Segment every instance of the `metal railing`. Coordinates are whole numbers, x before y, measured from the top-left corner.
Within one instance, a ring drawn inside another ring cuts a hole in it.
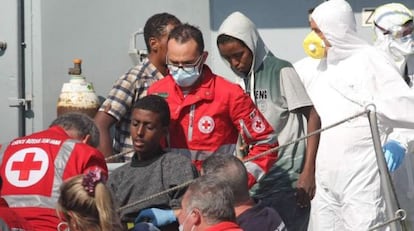
[[[268,150],[253,157],[244,159],[243,162],[248,162],[269,154],[287,146],[305,139],[311,136],[332,128],[355,118],[362,116],[367,115],[369,122],[379,171],[383,195],[386,206],[386,214],[389,219],[380,224],[370,227],[369,231],[376,230],[389,225],[391,231],[408,231],[405,221],[407,215],[405,210],[400,207],[385,160],[379,133],[377,121],[376,109],[374,105],[368,105],[365,111],[361,112],[330,125],[315,131],[297,139],[280,146]],[[191,180],[182,184],[161,192],[157,193],[121,207],[116,211],[121,211],[152,199],[169,193],[173,191],[187,186],[195,180]],[[132,150],[117,154],[106,159],[113,159],[127,154],[134,151]]]

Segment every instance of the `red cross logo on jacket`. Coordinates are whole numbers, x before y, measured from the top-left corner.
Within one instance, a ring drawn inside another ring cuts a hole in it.
[[[26,153],[26,154],[23,161],[20,162],[18,161],[13,162],[11,170],[14,171],[19,171],[19,180],[26,181],[28,180],[30,175],[30,171],[35,170],[39,170],[41,169],[42,161],[34,161],[34,157],[36,153],[32,152],[28,152],[30,153]]]
[[[30,148],[26,148],[18,151],[10,156],[10,157],[7,161],[5,171],[5,176],[9,182],[13,185],[17,187],[26,187],[31,186],[35,184],[41,180],[46,173],[49,165],[49,157],[43,149],[35,147]]]
[[[205,116],[201,117],[198,123],[198,127],[201,132],[205,134],[211,133],[213,130],[215,126],[215,124],[213,118],[209,116]]]

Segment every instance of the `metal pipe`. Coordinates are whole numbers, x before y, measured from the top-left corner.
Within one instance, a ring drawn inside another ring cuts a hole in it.
[[[375,152],[378,166],[379,170],[380,179],[386,207],[386,213],[389,218],[393,218],[398,215],[396,213],[400,208],[396,195],[387,166],[382,148],[377,121],[375,106],[373,104],[366,108],[368,109],[368,117],[370,125]],[[400,220],[399,224],[400,224],[401,229],[398,229],[397,222],[393,222],[389,224],[392,231],[402,230],[406,230],[405,222]]]
[[[18,42],[18,50],[17,54],[18,66],[17,76],[18,92],[17,99],[25,99],[25,50],[26,46],[25,39],[25,19],[24,0],[18,0],[17,12],[18,32],[17,38]],[[26,104],[24,103],[18,106],[18,136],[22,136],[26,135],[26,123],[25,114]]]

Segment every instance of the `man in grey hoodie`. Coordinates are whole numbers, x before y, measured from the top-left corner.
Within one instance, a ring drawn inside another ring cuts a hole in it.
[[[278,134],[278,139],[281,146],[300,137],[306,135],[306,131],[310,133],[320,128],[320,119],[311,102],[301,81],[291,63],[274,56],[265,45],[252,21],[240,12],[235,12],[226,18],[220,27],[217,40],[217,45],[221,56],[234,72],[240,77],[237,81],[251,96],[260,110]],[[264,204],[270,205],[278,211],[286,225],[288,230],[306,230],[309,218],[310,203],[315,191],[315,181],[314,177],[316,153],[319,141],[319,135],[315,135],[280,149],[279,159],[270,170],[257,184],[252,190],[254,197],[262,200]]]

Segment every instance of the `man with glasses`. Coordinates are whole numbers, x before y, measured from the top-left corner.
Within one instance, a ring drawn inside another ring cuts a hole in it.
[[[202,161],[214,153],[227,153],[231,154],[235,152],[239,132],[246,143],[251,147],[246,158],[250,158],[277,146],[277,138],[275,132],[254,104],[250,97],[238,86],[213,73],[208,66],[204,64],[208,55],[204,48],[203,36],[199,29],[189,24],[184,24],[177,27],[171,31],[167,45],[167,64],[170,74],[163,79],[153,84],[148,90],[148,94],[155,94],[165,97],[169,105],[171,113],[171,121],[169,129],[169,136],[167,142],[168,147],[178,153],[182,153],[190,158],[200,171]],[[276,160],[277,152],[273,151],[269,154],[245,163],[249,174],[249,188],[265,174]]]

